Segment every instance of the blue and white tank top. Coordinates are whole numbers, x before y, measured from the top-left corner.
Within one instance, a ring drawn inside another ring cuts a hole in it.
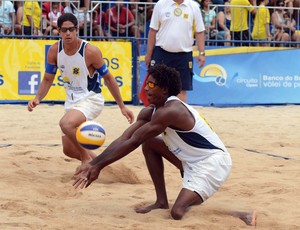
[[[162,135],[164,141],[170,151],[177,156],[177,158],[184,162],[190,162],[188,163],[196,162],[202,160],[215,153],[220,151],[227,152],[226,148],[220,139],[203,117],[199,113],[199,112],[189,105],[183,102],[179,98],[172,96],[167,99],[166,103],[172,100],[179,100],[191,113],[194,117],[195,121],[195,125],[191,130],[187,131],[183,131],[177,130],[167,127],[165,131]]]
[[[101,92],[100,85],[98,77],[98,72],[97,74],[96,70],[92,77],[88,70],[85,60],[85,49],[88,42],[83,40],[82,41],[78,50],[75,54],[71,56],[68,55],[64,52],[63,43],[61,39],[58,44],[58,49],[57,64],[61,74],[64,84],[66,91],[66,100],[65,104],[66,108],[72,107],[71,105],[83,100],[92,94]]]

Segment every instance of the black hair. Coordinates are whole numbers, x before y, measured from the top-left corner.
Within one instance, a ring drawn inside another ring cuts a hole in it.
[[[200,9],[203,10],[204,8],[204,1],[206,0],[201,0],[200,3]]]
[[[174,68],[166,66],[165,64],[157,64],[157,65],[150,67],[148,71],[149,75],[150,75],[156,80],[156,84],[160,86],[160,87],[164,87],[168,88],[169,94],[169,96],[176,96],[180,93],[181,89],[182,86],[179,72]]]
[[[78,21],[76,17],[76,16],[71,13],[65,13],[63,14],[58,18],[57,25],[60,29],[62,25],[62,24],[67,21],[69,21],[74,24],[75,27],[77,27],[78,23]]]
[[[258,7],[264,0],[257,0],[256,4],[257,4]]]
[[[284,0],[277,0],[276,4],[277,6],[284,5]]]

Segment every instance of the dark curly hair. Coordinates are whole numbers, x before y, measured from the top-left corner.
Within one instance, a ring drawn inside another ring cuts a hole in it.
[[[69,21],[74,24],[75,27],[77,27],[78,23],[78,21],[76,17],[76,16],[71,13],[65,13],[63,14],[58,18],[57,25],[60,29],[62,25],[62,24],[67,21]]]
[[[181,81],[179,72],[174,68],[169,67],[163,64],[158,64],[154,66],[149,68],[148,72],[156,81],[157,85],[168,88],[169,94],[169,96],[176,96],[180,93],[182,85],[181,86]]]

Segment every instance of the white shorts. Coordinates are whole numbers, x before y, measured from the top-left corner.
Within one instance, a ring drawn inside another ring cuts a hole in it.
[[[183,162],[184,175],[183,180],[183,188],[193,191],[200,195],[203,201],[207,200],[210,197],[219,189],[226,180],[230,173],[232,164],[231,158],[228,152],[219,151],[208,157],[205,160],[194,163]]]
[[[98,93],[91,93],[91,95],[87,97],[87,98],[69,106],[68,105],[68,109],[66,109],[66,112],[72,109],[75,109],[80,111],[83,113],[87,120],[93,120],[99,116],[102,111],[104,107],[104,98],[102,94]]]

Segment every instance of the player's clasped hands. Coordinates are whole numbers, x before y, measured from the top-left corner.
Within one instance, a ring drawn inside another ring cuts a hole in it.
[[[80,189],[86,188],[95,180],[98,178],[99,173],[100,169],[99,168],[88,163],[89,164],[85,164],[81,165],[77,172],[75,173],[74,178],[75,176],[75,181],[73,182],[73,186],[76,188],[82,188]]]

